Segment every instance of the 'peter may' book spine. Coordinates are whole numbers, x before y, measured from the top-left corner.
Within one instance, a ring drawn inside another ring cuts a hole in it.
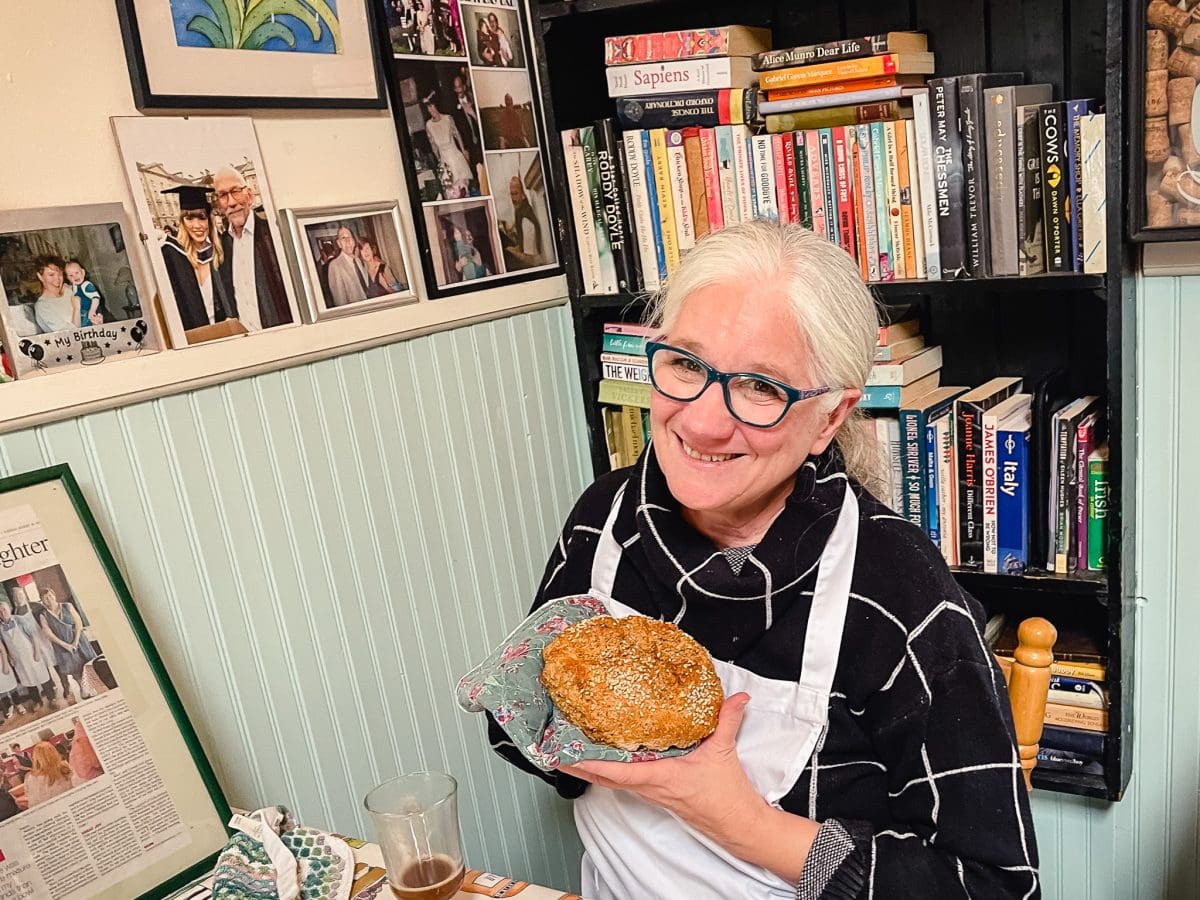
[[[1067,205],[1069,201],[1069,180],[1065,169],[1067,164],[1064,141],[1069,138],[1065,130],[1065,103],[1059,102],[1039,106],[1039,126],[1041,157],[1042,191],[1047,272],[1070,272],[1073,266]]]
[[[962,149],[959,125],[957,78],[949,77],[930,79],[934,176],[941,272],[942,278],[951,279],[964,276],[968,271],[966,255]]]
[[[619,158],[622,154],[612,119],[606,118],[595,122],[596,152],[604,220],[607,226],[619,291],[632,292],[639,290],[633,259],[633,251],[628,214],[631,203],[626,202]]]

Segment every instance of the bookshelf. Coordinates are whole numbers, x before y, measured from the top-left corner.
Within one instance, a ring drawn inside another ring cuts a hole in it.
[[[1119,801],[1131,777],[1133,712],[1133,479],[1121,477],[1132,470],[1135,448],[1134,416],[1125,416],[1125,398],[1133,398],[1132,348],[1134,344],[1133,287],[1130,246],[1125,240],[1124,168],[1126,60],[1122,50],[1126,10],[1120,0],[915,0],[884,5],[866,0],[818,0],[804,4],[772,0],[579,0],[530,4],[554,180],[562,186],[567,179],[558,131],[614,114],[604,78],[604,36],[737,23],[771,27],[776,48],[891,30],[918,29],[928,32],[939,76],[981,71],[1023,71],[1028,82],[1054,83],[1057,97],[1102,99],[1107,112],[1107,273],[929,282],[907,281],[871,285],[883,305],[912,308],[921,318],[921,332],[944,348],[943,384],[978,384],[998,374],[1020,374],[1030,386],[1055,369],[1066,369],[1074,395],[1097,393],[1107,397],[1113,506],[1108,517],[1108,571],[1067,576],[1035,572],[1016,577],[955,568],[955,578],[990,611],[1017,616],[1040,614],[1077,624],[1095,634],[1108,653],[1109,729],[1102,776],[1034,769],[1035,788]],[[603,424],[596,398],[600,378],[599,347],[605,322],[640,318],[645,300],[631,294],[583,296],[567,191],[559,190],[554,213],[566,261],[584,406],[595,473],[608,470]]]

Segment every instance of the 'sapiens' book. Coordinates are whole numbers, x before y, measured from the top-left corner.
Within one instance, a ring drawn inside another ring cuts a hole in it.
[[[1039,106],[1039,133],[1041,156],[1042,193],[1046,260],[1046,270],[1050,272],[1072,272],[1073,260],[1070,239],[1070,226],[1068,207],[1071,199],[1066,146],[1070,134],[1066,131],[1066,104],[1059,102]]]
[[[885,75],[933,74],[934,69],[934,54],[929,52],[910,51],[806,65],[763,72],[759,77],[759,87],[765,91]]]
[[[969,272],[966,251],[962,144],[960,136],[957,79],[950,77],[929,80],[932,139],[932,155],[941,279],[961,278]]]
[[[1021,390],[1023,382],[1020,377],[997,377],[955,400],[955,425],[958,474],[959,540],[959,566],[982,568],[984,561],[983,520],[983,414],[987,411]]]
[[[1017,153],[1018,128],[1017,113],[1018,107],[1049,102],[1052,98],[1053,87],[1047,83],[1026,85],[1008,85],[984,89],[984,125],[987,166],[987,181],[986,190],[990,237],[989,255],[992,274],[996,276],[1015,276],[1020,274],[1018,246],[1019,160]]]
[[[694,29],[605,37],[605,66],[612,66],[685,59],[734,56],[752,56],[769,50],[771,43],[770,29],[738,25]]]
[[[719,125],[755,123],[758,119],[756,88],[722,88],[684,93],[634,96],[620,98],[615,101],[617,118],[625,128],[680,128],[690,126],[713,127]]]
[[[752,61],[755,69],[761,71],[806,65],[813,63],[852,59],[894,53],[927,51],[928,43],[926,35],[916,32],[888,32],[880,34],[782,49],[766,50],[754,54]]]
[[[616,98],[660,94],[672,94],[728,88],[748,88],[754,86],[756,76],[751,68],[748,57],[723,57],[650,63],[606,68],[609,97]]]
[[[1000,73],[971,74],[959,76],[959,104],[960,126],[963,154],[965,231],[967,264],[972,277],[986,277],[991,274],[990,259],[987,159],[984,124],[984,92],[986,88],[1023,82],[1023,73]]]

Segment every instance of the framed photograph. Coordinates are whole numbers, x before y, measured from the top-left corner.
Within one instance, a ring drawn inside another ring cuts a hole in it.
[[[517,0],[375,0],[385,46],[391,53],[388,82],[416,226],[428,296],[435,298],[561,272],[557,235],[550,226],[545,175],[544,127],[535,94],[524,6]]]
[[[134,201],[141,233],[146,243],[170,336],[177,347],[295,324],[299,319],[283,246],[276,225],[278,219],[264,170],[252,120],[239,117],[118,117],[112,119]]]
[[[227,838],[228,806],[115,563],[68,467],[62,465],[0,480],[0,847],[0,878],[17,896],[122,898],[165,893],[212,867]],[[48,839],[57,850],[46,853]]]
[[[337,208],[287,209],[281,211],[289,234],[292,263],[309,321],[316,321],[416,301],[405,251],[404,231],[396,201]]]
[[[386,104],[377,45],[371,31],[369,4],[374,0],[116,0],[135,101],[139,109],[284,107],[291,108],[384,108]]]
[[[1200,91],[1196,88],[1200,73],[1200,60],[1185,33],[1200,21],[1200,11],[1180,8],[1178,4],[1137,2],[1130,7],[1134,22],[1127,58],[1130,111],[1129,146],[1145,152],[1129,152],[1127,174],[1131,191],[1130,230],[1133,241],[1200,241]]]
[[[128,243],[129,225],[122,204],[97,205],[0,212],[0,331],[15,377],[24,378],[81,366],[91,366],[154,352],[162,348],[152,304],[153,292],[138,245]]]

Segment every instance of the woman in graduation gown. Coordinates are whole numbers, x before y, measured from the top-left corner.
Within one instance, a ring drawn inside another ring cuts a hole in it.
[[[163,244],[162,253],[181,322],[185,331],[237,317],[236,301],[230,286],[232,280],[223,278],[220,270],[224,261],[221,243],[217,238],[207,187],[184,185],[161,192],[178,194],[180,203],[180,213],[175,235],[168,236]]]
[[[674,622],[708,648],[727,694],[716,731],[687,756],[646,762],[584,762],[553,773],[558,792],[572,799],[583,847],[582,894],[594,900],[673,898],[1037,897],[1037,850],[1004,681],[981,637],[983,610],[959,586],[926,534],[876,500],[878,454],[855,409],[871,366],[878,325],[874,303],[849,255],[801,226],[755,221],[714,232],[690,251],[650,309],[660,337],[646,345],[652,381],[651,441],[636,466],[602,475],[577,501],[552,552],[534,605],[590,591],[616,616],[643,615]],[[506,759],[537,774],[492,719],[491,743]]]

